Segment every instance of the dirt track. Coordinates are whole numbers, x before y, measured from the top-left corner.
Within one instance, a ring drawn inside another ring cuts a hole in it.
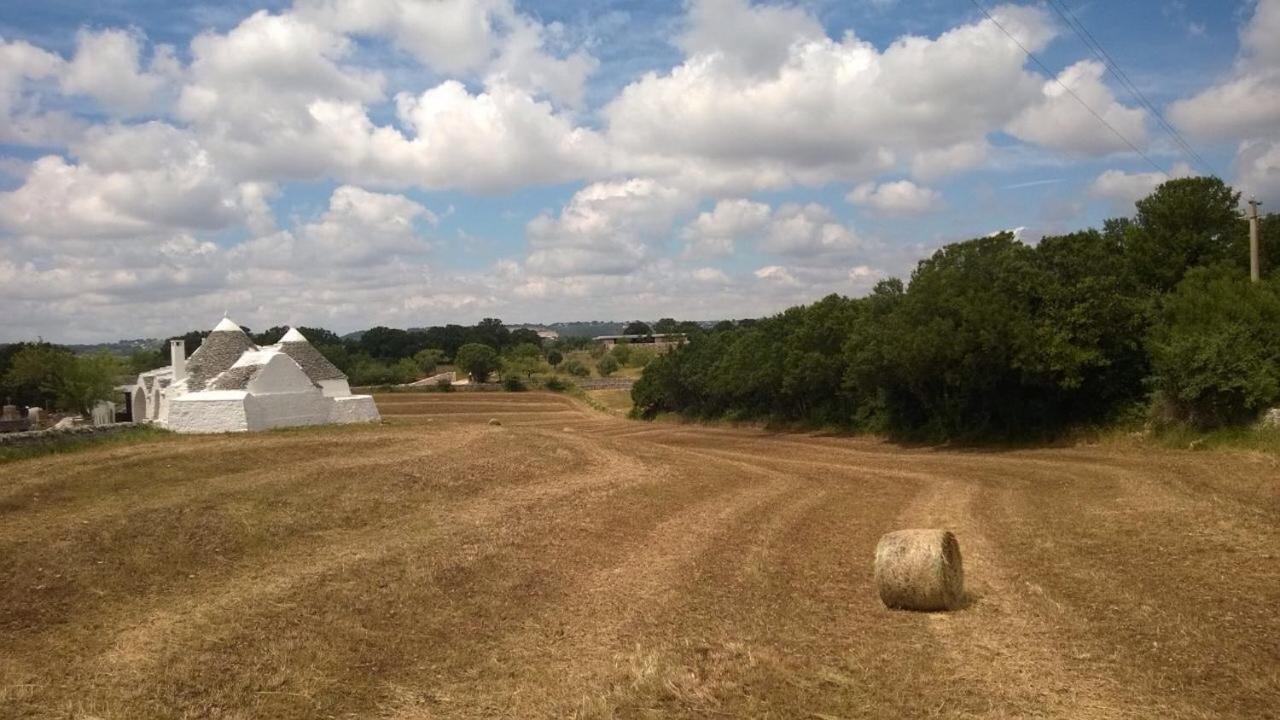
[[[380,396],[386,425],[277,432],[247,437],[179,437],[0,465],[0,717],[384,718],[685,717],[855,718],[978,717],[1139,718],[1278,717],[1280,693],[1280,469],[1272,456],[1098,446],[987,453],[910,449],[872,441],[626,421],[584,408],[561,395],[457,394]],[[943,615],[890,612],[878,605],[869,565],[877,537],[891,528],[949,526],[960,536],[973,601],[966,610]]]

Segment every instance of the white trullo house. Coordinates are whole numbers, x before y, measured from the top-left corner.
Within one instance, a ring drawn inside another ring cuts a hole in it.
[[[225,317],[188,359],[183,340],[171,341],[171,366],[140,374],[131,401],[134,420],[148,420],[174,431],[190,433],[252,431],[291,426],[378,421],[380,417],[372,396],[352,394],[346,377],[295,329],[290,329],[276,345],[257,347],[237,324]]]

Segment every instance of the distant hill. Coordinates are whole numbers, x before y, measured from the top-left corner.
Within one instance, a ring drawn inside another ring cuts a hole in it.
[[[127,356],[139,350],[156,350],[162,346],[163,341],[155,338],[124,339],[107,343],[85,344],[65,344],[64,347],[76,354],[90,354],[105,351],[116,355]]]

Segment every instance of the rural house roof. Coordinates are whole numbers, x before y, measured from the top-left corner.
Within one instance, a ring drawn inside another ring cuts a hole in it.
[[[324,380],[346,379],[346,375],[326,358],[295,328],[291,328],[280,341],[278,348],[296,362],[313,382],[318,383]]]
[[[203,390],[210,381],[236,364],[245,352],[258,349],[238,325],[228,319],[224,318],[204,340],[200,346],[187,360],[187,385],[189,392]]]

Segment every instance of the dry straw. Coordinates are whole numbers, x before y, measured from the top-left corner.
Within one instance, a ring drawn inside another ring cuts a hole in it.
[[[875,578],[881,600],[888,608],[922,611],[937,611],[954,609],[961,604],[963,596],[963,570],[959,545],[954,535],[949,531],[938,529],[908,529],[888,533],[882,536],[877,545],[875,556]]]

